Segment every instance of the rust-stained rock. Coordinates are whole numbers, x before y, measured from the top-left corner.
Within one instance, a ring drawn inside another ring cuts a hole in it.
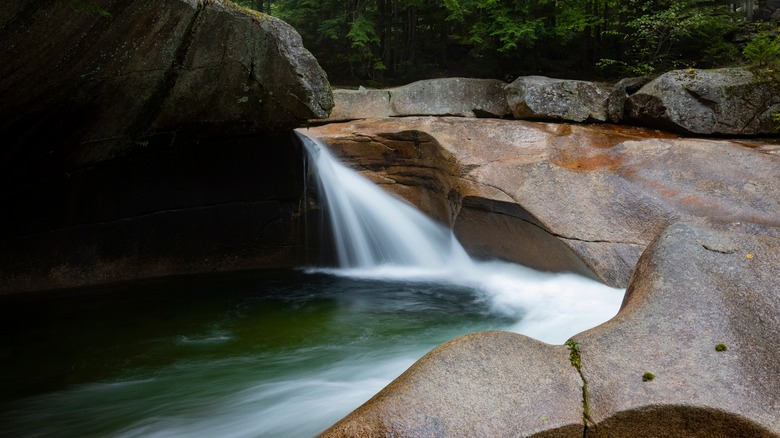
[[[681,139],[659,131],[607,125],[576,125],[488,119],[410,117],[402,119],[375,119],[322,126],[303,131],[327,143],[347,164],[362,171],[365,175],[453,228],[468,251],[477,256],[505,258],[544,270],[569,270],[597,277],[609,285],[625,287],[641,252],[659,232],[677,220],[714,221],[744,221],[780,225],[780,192],[776,187],[780,177],[780,158],[740,143],[722,140]]]

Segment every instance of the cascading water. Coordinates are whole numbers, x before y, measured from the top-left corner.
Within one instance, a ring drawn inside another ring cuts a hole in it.
[[[472,262],[450,230],[432,220],[418,210],[393,197],[357,173],[338,162],[323,145],[304,135],[297,133],[314,165],[320,194],[325,200],[341,268],[375,268],[381,266],[390,266],[432,270],[470,268]]]
[[[449,231],[330,158],[327,149],[303,137],[323,184],[319,194],[325,195],[342,267],[331,270],[232,273],[153,280],[104,287],[101,294],[93,288],[18,302],[0,295],[0,343],[5,347],[0,382],[0,436],[79,437],[219,436],[224,438],[314,436],[359,406],[437,345],[464,334],[487,330],[510,330],[550,343],[561,343],[574,334],[607,320],[619,309],[623,292],[577,275],[544,273],[509,263],[471,261]]]
[[[573,274],[542,273],[522,266],[501,262],[477,262],[470,259],[451,231],[404,202],[393,197],[356,172],[337,161],[324,145],[296,130],[314,166],[320,191],[326,203],[341,268],[327,272],[357,277],[445,283],[471,288],[480,293],[495,313],[518,320],[511,329],[546,342],[562,343],[571,336],[605,321],[616,313],[622,300],[623,291],[605,286],[592,280]]]

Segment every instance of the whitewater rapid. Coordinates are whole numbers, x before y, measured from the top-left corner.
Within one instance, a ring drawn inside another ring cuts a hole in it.
[[[341,164],[322,143],[297,131],[314,168],[320,195],[329,216],[339,261],[339,268],[309,270],[359,278],[407,281],[432,282],[470,287],[478,292],[496,314],[517,319],[511,330],[548,343],[561,344],[575,334],[605,322],[616,314],[622,302],[624,290],[609,287],[591,279],[572,273],[546,273],[515,264],[497,261],[478,261],[471,259],[450,230],[403,201],[395,198],[355,171]]]

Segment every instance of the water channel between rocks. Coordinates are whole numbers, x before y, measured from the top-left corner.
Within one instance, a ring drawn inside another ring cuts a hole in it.
[[[342,268],[251,272],[177,277],[41,294],[0,297],[3,374],[0,380],[0,436],[150,436],[305,437],[317,434],[370,398],[432,348],[455,337],[476,331],[496,329],[518,332],[546,342],[562,343],[572,335],[609,319],[617,312],[624,292],[576,275],[543,273],[509,263],[472,261],[450,233],[375,187],[364,196],[380,210],[372,213],[360,209],[330,221],[347,225],[345,233],[368,225],[365,248],[340,248]],[[367,185],[349,171],[337,185],[351,189]],[[383,232],[398,225],[401,235],[387,237]],[[344,194],[328,195],[328,208],[332,210],[333,198]],[[343,166],[333,163],[336,174],[344,172]]]

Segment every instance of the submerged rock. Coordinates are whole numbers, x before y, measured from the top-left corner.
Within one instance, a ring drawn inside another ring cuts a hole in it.
[[[780,158],[730,141],[680,139],[658,131],[603,125],[574,125],[487,119],[411,117],[402,119],[375,119],[315,127],[304,131],[328,144],[348,165],[360,169],[366,176],[453,228],[466,250],[479,257],[506,259],[547,271],[574,271],[600,279],[609,285],[625,287],[643,249],[668,225],[678,220],[713,221],[748,221],[780,226],[780,192],[775,187],[780,178]]]
[[[672,71],[662,75],[649,83],[628,98],[626,119],[630,122],[663,128],[690,134],[721,135],[746,135],[776,134],[777,123],[772,120],[772,115],[780,112],[780,92],[769,78],[762,77],[745,68],[730,68],[728,69],[704,70],[693,69]]]
[[[322,436],[430,436],[435,437],[458,436],[630,437],[687,436],[727,437],[780,436],[780,366],[774,346],[780,342],[780,230],[751,225],[736,225],[714,228],[676,223],[661,234],[641,257],[619,314],[607,323],[575,336],[570,346],[549,346],[516,334],[489,332],[460,337],[433,350],[369,401],[325,432]]]

